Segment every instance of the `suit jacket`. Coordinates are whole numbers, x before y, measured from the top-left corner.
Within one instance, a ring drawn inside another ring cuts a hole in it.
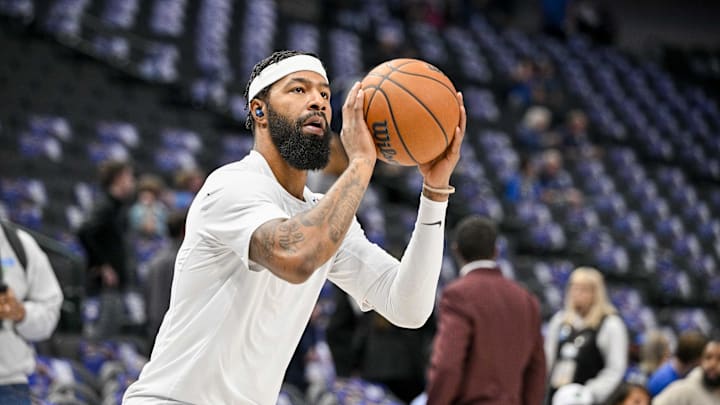
[[[439,309],[439,326],[435,339],[429,372],[427,391],[429,405],[461,404],[538,405],[542,403],[545,390],[546,368],[541,331],[541,319],[538,301],[532,294],[512,281],[505,278],[498,268],[476,268],[448,285],[443,292]]]

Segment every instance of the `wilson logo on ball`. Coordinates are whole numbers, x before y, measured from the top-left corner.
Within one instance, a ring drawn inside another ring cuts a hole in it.
[[[375,144],[377,149],[385,160],[389,162],[395,162],[394,156],[398,153],[392,146],[390,142],[390,137],[389,132],[387,126],[387,121],[383,121],[379,122],[374,122],[372,125],[372,133],[375,140]]]

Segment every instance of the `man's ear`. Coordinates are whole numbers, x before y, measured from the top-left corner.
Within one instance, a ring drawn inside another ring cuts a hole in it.
[[[263,125],[268,121],[266,117],[267,113],[266,108],[264,102],[258,99],[253,99],[250,103],[250,114],[255,123]]]

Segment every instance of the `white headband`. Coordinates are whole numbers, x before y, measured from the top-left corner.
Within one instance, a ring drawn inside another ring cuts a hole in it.
[[[248,94],[248,106],[253,98],[264,88],[276,82],[289,74],[301,71],[310,71],[318,73],[327,81],[327,76],[320,60],[310,55],[295,55],[269,65],[264,69],[254,78],[250,84]]]

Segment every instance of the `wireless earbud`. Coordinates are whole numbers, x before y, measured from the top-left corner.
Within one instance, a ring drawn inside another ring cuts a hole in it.
[[[260,117],[264,116],[264,114],[261,108],[257,108],[255,111],[256,116]]]

